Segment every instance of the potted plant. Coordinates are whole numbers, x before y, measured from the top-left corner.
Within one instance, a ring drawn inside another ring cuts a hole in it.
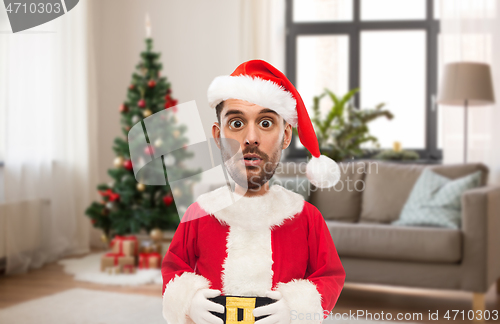
[[[314,126],[318,140],[321,154],[326,155],[336,161],[341,161],[363,155],[368,150],[360,148],[363,143],[371,143],[378,145],[378,139],[369,133],[368,123],[380,117],[384,116],[388,119],[392,119],[393,115],[390,111],[382,109],[386,103],[381,103],[372,109],[357,109],[351,103],[351,99],[360,88],[355,88],[339,99],[332,91],[325,89],[323,93],[313,98],[313,110],[314,114],[311,120]],[[332,101],[333,105],[324,120],[321,119],[319,104],[321,99],[327,95]],[[298,135],[297,130],[293,129],[296,135]]]

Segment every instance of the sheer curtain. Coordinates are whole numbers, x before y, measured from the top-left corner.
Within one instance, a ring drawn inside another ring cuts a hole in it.
[[[441,0],[438,8],[441,18],[441,22],[439,78],[441,78],[444,63],[460,61],[467,61],[484,62],[490,64],[494,84],[496,104],[488,106],[476,107],[469,109],[469,125],[468,162],[484,162],[490,169],[490,183],[500,184],[500,128],[498,124],[500,120],[500,3],[495,0]],[[439,106],[442,144],[445,163],[462,163],[463,147],[463,107]]]
[[[89,220],[83,213],[91,199],[96,181],[95,153],[96,133],[95,93],[92,87],[94,75],[90,26],[89,21],[90,1],[81,1],[75,8],[61,17],[43,25],[18,34],[0,33],[2,82],[0,86],[3,95],[0,100],[5,117],[5,155],[4,174],[5,202],[0,208],[5,220],[6,234],[7,274],[22,273],[67,255],[89,252]]]

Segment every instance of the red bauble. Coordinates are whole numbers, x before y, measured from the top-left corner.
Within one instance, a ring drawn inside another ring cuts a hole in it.
[[[155,80],[149,80],[148,85],[148,87],[152,88],[156,86],[156,84]]]
[[[173,201],[173,197],[171,195],[167,195],[163,197],[163,201],[166,206],[170,206],[171,205]]]
[[[141,108],[144,108],[146,105],[146,103],[144,99],[140,99],[138,102],[138,106]]]
[[[119,110],[121,113],[125,113],[128,112],[128,106],[125,104],[121,104]]]
[[[154,153],[154,149],[153,147],[148,145],[144,150],[145,154],[149,155],[153,155]]]
[[[125,160],[123,164],[124,168],[130,171],[133,170],[133,166],[131,160]]]
[[[133,85],[132,83],[129,87],[130,90],[133,90],[135,87],[134,83]]]

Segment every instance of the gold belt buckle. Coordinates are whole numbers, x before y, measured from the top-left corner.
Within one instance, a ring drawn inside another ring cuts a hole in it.
[[[255,309],[256,301],[256,297],[229,297],[229,295],[226,299],[226,324],[251,324],[255,323],[255,318],[253,314],[253,310]],[[243,309],[243,320],[238,321],[238,309]]]

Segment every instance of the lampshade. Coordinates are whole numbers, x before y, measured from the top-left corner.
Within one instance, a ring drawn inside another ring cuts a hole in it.
[[[445,65],[443,76],[441,81],[439,93],[437,102],[446,105],[456,105],[463,106],[466,99],[468,106],[476,106],[492,104],[495,102],[490,66],[488,64],[476,62],[456,62]]]

